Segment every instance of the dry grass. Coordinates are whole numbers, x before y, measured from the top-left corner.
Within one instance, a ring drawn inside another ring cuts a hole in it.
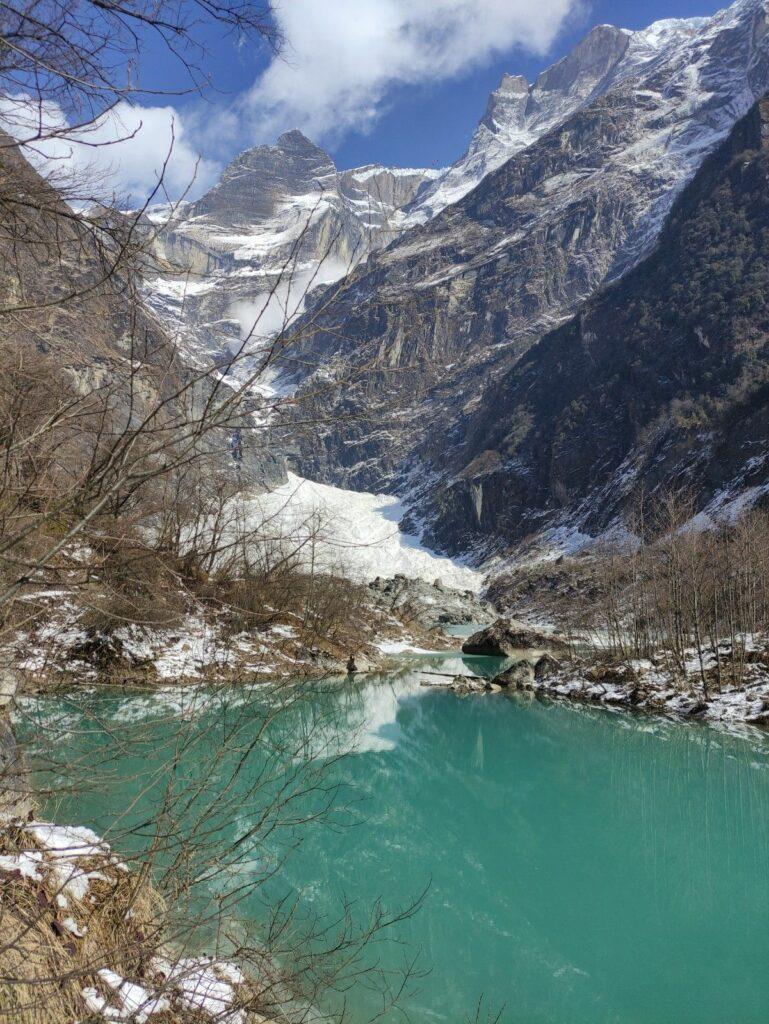
[[[52,872],[46,872],[40,882],[14,874],[0,874],[0,936],[0,1018],[19,1024],[70,1024],[75,1020],[84,1020],[83,987],[104,988],[95,972],[106,966],[126,977],[141,977],[146,964],[160,943],[165,907],[160,895],[140,876],[121,870],[103,858],[79,858],[78,869],[103,875],[90,881],[87,898],[81,902],[68,893],[66,909],[59,905],[60,888]],[[11,827],[3,831],[3,854],[44,849],[34,838],[20,827]],[[72,934],[63,923],[66,918],[73,918],[83,937]],[[155,1024],[166,1024],[158,1015]]]
[[[133,874],[108,855],[77,858],[77,871],[94,872],[83,900],[66,891],[66,906],[61,906],[62,889],[53,871],[43,871],[41,880],[21,876],[21,872],[0,871],[0,1020],[21,1024],[71,1024],[105,1019],[89,1010],[82,991],[90,988],[115,1006],[115,993],[97,972],[106,969],[167,999],[169,1006],[151,1014],[152,1024],[210,1024],[216,1018],[202,1011],[183,1006],[172,983],[166,982],[152,962],[159,955],[177,961],[163,941],[167,915],[166,904],[141,871]],[[20,824],[2,830],[2,855],[45,850]],[[238,1005],[247,1010],[249,1024],[265,1019],[252,1010],[257,990],[248,982],[238,991]],[[74,934],[69,926],[73,921],[79,934]]]

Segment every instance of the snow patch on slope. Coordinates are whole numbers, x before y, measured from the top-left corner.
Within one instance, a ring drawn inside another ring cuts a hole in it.
[[[406,511],[396,496],[351,491],[311,481],[290,473],[287,484],[268,494],[250,498],[246,512],[253,523],[267,523],[274,535],[291,539],[293,544],[304,541],[302,556],[307,565],[311,560],[317,570],[338,572],[359,582],[367,582],[379,576],[390,577],[399,574],[432,582],[439,578],[446,586],[480,592],[483,574],[454,560],[439,555],[424,546],[416,536],[404,532],[398,527]],[[313,544],[312,533],[317,535]]]

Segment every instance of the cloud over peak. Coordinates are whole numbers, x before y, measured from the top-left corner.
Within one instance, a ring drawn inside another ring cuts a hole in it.
[[[286,127],[298,126],[316,140],[335,138],[350,130],[368,130],[377,119],[391,87],[444,80],[472,69],[517,46],[534,53],[546,53],[569,16],[582,5],[578,0],[463,0],[333,0],[291,0],[275,8],[274,15],[288,46],[283,54],[274,58],[242,101],[257,142],[267,140]]]
[[[24,95],[0,98],[0,126],[18,139],[34,136],[37,125],[63,133],[27,148],[27,154],[39,167],[92,175],[138,205],[156,185],[173,140],[173,149],[165,172],[164,191],[175,199],[189,189],[192,199],[214,183],[223,163],[236,151],[258,143],[271,142],[284,131],[298,127],[314,141],[328,146],[351,131],[370,131],[396,87],[439,82],[462,75],[518,47],[533,54],[546,54],[569,18],[583,11],[586,0],[415,0],[273,0],[273,15],[286,44],[283,52],[272,57],[253,84],[227,105],[186,104],[182,113],[170,106],[143,106],[121,102],[84,132],[68,128],[63,112],[55,103],[34,104]]]
[[[199,156],[198,147],[191,142],[184,121],[172,106],[141,106],[122,101],[85,128],[71,127],[61,107],[53,102],[34,101],[25,93],[0,98],[0,127],[24,143],[24,155],[39,169],[49,173],[65,187],[71,182],[76,192],[81,181],[86,187],[84,198],[106,198],[114,191],[117,199],[138,205],[155,190],[162,177],[162,187],[155,199],[175,198],[190,190],[196,194],[213,184],[221,167],[217,163]]]

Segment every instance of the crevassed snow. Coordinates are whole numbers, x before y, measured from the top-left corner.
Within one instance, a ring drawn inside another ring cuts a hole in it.
[[[265,523],[265,534],[290,544],[304,543],[302,558],[306,565],[313,561],[316,569],[337,572],[359,582],[367,582],[379,576],[388,577],[400,574],[430,582],[440,579],[444,585],[479,592],[482,585],[482,574],[459,562],[437,554],[423,545],[418,537],[401,531],[399,524],[405,513],[403,505],[396,496],[352,491],[311,481],[290,473],[286,484],[271,493],[248,499],[245,510],[252,524]]]

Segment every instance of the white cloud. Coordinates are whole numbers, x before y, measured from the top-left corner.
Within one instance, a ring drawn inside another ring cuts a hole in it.
[[[254,133],[259,140],[270,140],[280,131],[297,125],[316,140],[336,136],[350,129],[367,130],[378,116],[389,89],[396,84],[415,84],[453,77],[517,46],[538,54],[546,53],[568,17],[582,6],[582,0],[436,0],[302,0],[287,0],[275,9],[275,17],[288,44],[284,55],[275,57],[245,98],[244,108],[252,120]]]
[[[40,169],[51,173],[64,182],[87,176],[92,188],[101,195],[111,192],[137,206],[156,188],[167,157],[168,163],[163,178],[165,190],[173,199],[190,189],[190,195],[197,195],[214,182],[221,168],[215,162],[199,158],[196,148],[190,144],[183,118],[171,106],[143,107],[122,102],[86,129],[70,128],[61,108],[56,103],[33,104],[26,95],[0,98],[0,124],[10,134],[21,141],[32,140],[40,133],[41,141],[31,141],[23,147],[26,157]],[[156,198],[160,201],[166,197],[161,192]]]
[[[188,198],[196,198],[215,182],[223,166],[218,160],[198,157],[200,152],[230,155],[233,151],[258,142],[273,142],[278,133],[297,126],[316,141],[330,143],[351,130],[370,130],[382,110],[393,87],[445,80],[465,73],[517,47],[540,55],[548,51],[568,18],[582,11],[587,0],[420,0],[282,0],[273,4],[273,14],[287,45],[283,53],[274,57],[252,87],[226,108],[201,103],[186,109],[183,116],[171,106],[140,106],[122,102],[82,134],[72,128],[63,136],[26,146],[26,155],[42,168],[87,174],[102,183],[102,193],[113,192],[137,206],[155,187],[174,134],[174,148],[165,176],[166,191],[173,200],[189,189]],[[0,125],[17,138],[33,136],[40,114],[45,127],[68,128],[60,106],[46,102],[41,111],[24,96],[0,98]]]

